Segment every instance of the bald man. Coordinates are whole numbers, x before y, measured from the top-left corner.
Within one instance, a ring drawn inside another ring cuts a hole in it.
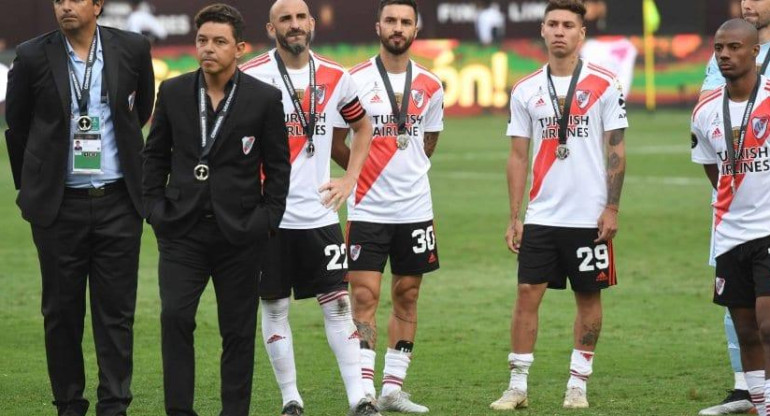
[[[698,414],[703,416],[742,413],[752,410],[754,407],[751,402],[740,357],[740,350],[733,322],[729,313],[726,309],[723,321],[727,343],[727,350],[734,376],[734,382],[733,389],[729,390],[727,395],[720,403],[701,410]],[[770,76],[770,0],[744,0],[740,4],[742,18],[757,28],[760,46],[760,50],[755,61],[760,75]],[[706,68],[705,75],[701,90],[701,98],[707,95],[715,89],[722,87],[726,82],[720,71],[715,54],[710,60]],[[709,265],[715,266],[715,261],[713,257],[713,223],[712,225],[712,235],[709,254]],[[716,199],[716,193],[712,191],[712,204]]]
[[[727,84],[704,96],[692,112],[692,161],[703,165],[707,176],[716,192],[714,231],[714,253],[716,257],[716,275],[713,302],[728,308],[736,329],[741,351],[741,358],[751,400],[760,415],[766,415],[765,405],[770,386],[765,380],[765,372],[770,362],[770,254],[770,182],[770,149],[767,142],[770,120],[770,84],[766,78],[758,75],[755,61],[760,49],[757,28],[743,19],[732,19],[722,25],[715,35],[714,50],[719,69]]]
[[[352,191],[367,156],[372,135],[372,126],[359,100],[352,78],[341,66],[309,50],[315,23],[306,3],[301,0],[278,0],[271,6],[270,19],[266,26],[269,36],[276,40],[274,49],[253,59],[241,68],[244,72],[281,90],[289,141],[292,167],[287,207],[276,236],[270,241],[260,280],[263,338],[283,399],[283,415],[295,416],[304,414],[304,404],[297,386],[292,336],[288,318],[291,293],[297,299],[316,298],[323,312],[327,340],[336,357],[347,394],[350,415],[379,415],[373,400],[365,396],[362,384],[359,338],[352,316],[345,274],[347,270],[347,251],[340,227],[337,211]],[[340,117],[350,124],[354,133],[350,160],[343,178],[330,179],[330,167],[333,126],[332,122]]]

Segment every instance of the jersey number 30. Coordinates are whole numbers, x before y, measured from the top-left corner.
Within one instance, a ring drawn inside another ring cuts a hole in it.
[[[413,248],[413,253],[418,254],[424,253],[428,250],[434,250],[436,243],[434,231],[432,224],[425,229],[417,229],[412,232],[412,238],[416,238],[416,244]]]

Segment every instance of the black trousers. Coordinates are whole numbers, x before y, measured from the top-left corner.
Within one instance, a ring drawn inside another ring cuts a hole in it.
[[[38,252],[42,278],[42,313],[44,317],[45,339],[48,368],[54,399],[59,415],[80,416],[85,415],[90,403],[84,398],[85,374],[82,347],[86,301],[86,288],[88,284],[95,347],[99,369],[96,414],[100,416],[124,415],[132,399],[130,388],[132,373],[133,328],[136,299],[138,262],[142,229],[142,219],[136,211],[124,187],[119,187],[114,192],[98,197],[66,192],[57,219],[50,227],[32,226],[32,234]]]
[[[191,416],[196,414],[193,409],[195,368],[194,343],[195,317],[201,296],[211,275],[216,295],[218,318],[223,350],[220,363],[222,416],[247,416],[249,412],[253,378],[258,290],[259,250],[263,249],[257,243],[245,246],[234,246],[225,239],[213,218],[204,218],[184,237],[171,240],[159,238],[159,280],[161,303],[161,325],[165,404],[166,414],[170,416]]]

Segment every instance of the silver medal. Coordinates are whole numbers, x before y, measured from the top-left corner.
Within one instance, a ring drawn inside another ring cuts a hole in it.
[[[91,130],[92,128],[92,122],[91,117],[83,115],[85,116],[80,116],[76,121],[77,126],[79,131],[83,132],[87,132]]]
[[[399,134],[397,137],[397,145],[400,150],[405,150],[408,146],[410,141],[410,137],[406,134]]]
[[[565,160],[569,155],[569,149],[566,144],[559,144],[556,150],[556,157],[560,160]]]
[[[208,180],[209,176],[209,168],[207,165],[203,164],[199,164],[195,166],[194,171],[194,175],[197,180],[202,182]]]
[[[308,157],[313,157],[315,153],[315,147],[313,143],[311,141],[308,145],[306,150]]]

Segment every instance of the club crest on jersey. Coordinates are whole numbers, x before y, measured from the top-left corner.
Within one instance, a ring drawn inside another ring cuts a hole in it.
[[[325,84],[315,86],[316,101],[318,105],[322,105],[325,101],[326,97],[327,88]]]
[[[361,253],[361,245],[351,245],[350,248],[350,258],[354,261],[356,261],[359,257]]]
[[[578,90],[575,94],[575,98],[579,108],[584,109],[586,108],[590,101],[591,93],[590,91],[582,90]]]
[[[724,291],[725,285],[725,279],[720,277],[716,277],[715,284],[715,291],[717,295],[722,295]]]
[[[254,136],[250,136],[248,137],[243,137],[242,140],[242,148],[244,155],[248,155],[251,151],[256,140]]]
[[[751,122],[752,129],[756,138],[760,140],[764,139],[768,131],[767,126],[768,128],[768,122],[770,119],[768,116],[759,116],[753,118]]]
[[[422,108],[425,102],[425,92],[422,90],[413,90],[412,89],[411,94],[412,101],[418,109]]]

